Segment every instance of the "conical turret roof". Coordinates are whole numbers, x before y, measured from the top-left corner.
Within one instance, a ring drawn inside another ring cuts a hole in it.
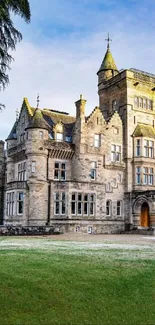
[[[113,70],[118,71],[117,67],[114,60],[111,52],[109,48],[107,48],[107,50],[101,65],[99,70],[98,73],[101,71],[108,70]]]
[[[40,109],[36,108],[34,112],[33,116],[30,121],[30,122],[26,129],[35,128],[44,129],[48,130],[49,128],[48,124],[47,123],[44,119],[42,113]]]

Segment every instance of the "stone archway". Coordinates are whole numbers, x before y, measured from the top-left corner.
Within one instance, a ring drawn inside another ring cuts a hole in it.
[[[149,210],[149,206],[147,202],[146,201],[142,203],[141,207],[140,222],[140,226],[143,227],[149,227],[150,225],[150,221]]]

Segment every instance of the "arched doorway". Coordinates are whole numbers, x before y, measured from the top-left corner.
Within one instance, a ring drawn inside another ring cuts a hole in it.
[[[149,210],[149,206],[147,202],[143,202],[143,204],[141,206],[141,210],[140,223],[141,227],[149,227],[150,223]]]

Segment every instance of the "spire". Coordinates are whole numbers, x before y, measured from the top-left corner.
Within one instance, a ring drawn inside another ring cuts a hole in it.
[[[39,105],[39,97],[37,97],[37,106],[31,119],[26,129],[35,128],[41,129],[45,129],[48,130],[49,128],[49,127],[45,120],[44,119],[42,112],[38,107]]]
[[[109,48],[107,48],[107,50],[101,65],[99,70],[97,74],[101,71],[108,70],[113,70],[118,72],[118,70],[112,55],[111,52]]]
[[[107,41],[107,50],[101,65],[99,71],[98,70],[97,74],[101,71],[105,71],[110,70],[114,72],[118,72],[118,70],[114,60],[112,54],[110,50],[110,41],[112,41],[109,36],[109,32],[108,34],[108,38],[104,40]]]

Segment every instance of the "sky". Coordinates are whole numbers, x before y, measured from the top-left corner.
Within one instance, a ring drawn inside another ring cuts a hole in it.
[[[66,111],[75,116],[75,101],[79,99],[81,94],[83,94],[83,98],[87,100],[86,111],[87,116],[99,103],[97,91],[97,73],[106,51],[107,44],[105,40],[109,31],[111,40],[110,47],[118,69],[124,69],[135,68],[155,74],[155,0],[149,0],[43,0],[30,0],[31,10],[31,24],[26,24],[19,16],[13,16],[14,26],[22,32],[23,36],[22,42],[17,45],[16,50],[12,54],[14,58],[9,72],[10,84],[5,90],[0,92],[0,102],[5,104],[6,108],[0,114],[0,139],[6,139],[16,118],[16,110],[20,110],[24,96],[28,98],[30,105],[35,107],[38,92],[40,97],[40,108],[50,108],[62,111]]]

